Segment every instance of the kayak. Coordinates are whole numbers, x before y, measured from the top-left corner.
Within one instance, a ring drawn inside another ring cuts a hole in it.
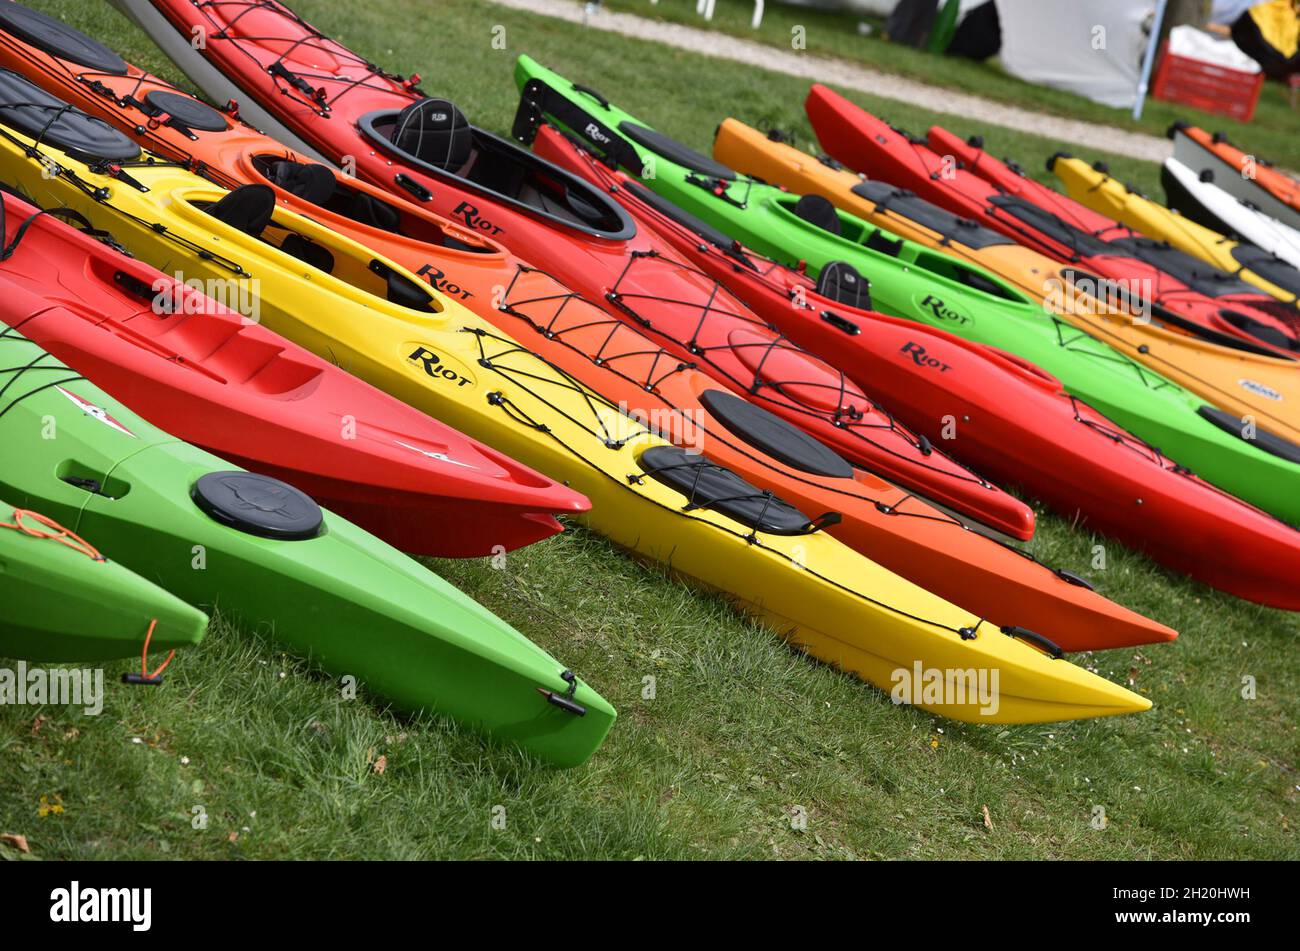
[[[1239,199],[1222,187],[1214,171],[1208,168],[1198,172],[1171,156],[1162,165],[1161,178],[1167,208],[1210,230],[1256,247],[1270,253],[1294,267],[1300,266],[1300,230],[1266,214],[1248,201]]]
[[[9,449],[0,465],[0,484],[10,503],[41,512],[83,538],[93,538],[105,555],[192,605],[213,608],[320,664],[332,674],[354,676],[362,690],[404,709],[437,711],[561,765],[579,765],[599,746],[615,718],[612,707],[540,648],[425,568],[278,480],[245,471],[163,433],[12,329],[0,332],[0,440]]]
[[[102,554],[90,544],[47,517],[0,502],[0,657],[46,662],[101,661],[142,655],[148,637],[148,647],[157,651],[170,651],[200,643],[209,622],[203,613]]]
[[[14,327],[159,426],[238,465],[288,482],[402,550],[426,555],[481,556],[522,547],[563,530],[552,513],[578,514],[590,508],[585,498],[364,383],[209,298],[199,290],[127,256],[17,198],[3,194],[2,229],[11,249],[0,265],[0,322]]]
[[[1293,582],[1300,568],[1300,533],[1263,512],[1206,483],[1065,392],[1059,380],[1029,362],[946,332],[821,296],[809,276],[762,257],[656,195],[549,125],[539,128],[533,149],[615,194],[640,223],[658,230],[702,269],[726,283],[757,312],[810,351],[836,356],[852,377],[897,408],[906,423],[937,443],[944,438],[947,422],[959,420],[953,453],[1007,485],[1020,485],[1067,519],[1118,539],[1167,566],[1243,598],[1285,609],[1300,610],[1300,593]]]
[[[725,467],[658,437],[649,422],[636,419],[396,263],[325,226],[278,206],[269,186],[252,185],[227,193],[173,163],[151,158],[90,167],[57,147],[67,127],[46,126],[40,143],[11,127],[0,133],[0,175],[41,199],[67,204],[147,261],[206,280],[221,276],[259,282],[263,324],[319,354],[328,354],[362,378],[586,494],[594,505],[584,521],[607,537],[732,600],[807,651],[888,691],[896,685],[895,671],[964,669],[997,671],[1001,692],[996,711],[962,693],[918,698],[927,711],[973,722],[1038,722],[1116,714],[1146,708],[1148,701],[1057,658],[1059,652],[1046,636],[1017,624],[996,624],[945,601],[851,550],[822,530],[826,520],[756,487]],[[78,126],[89,118],[64,106],[59,122]],[[102,126],[103,143],[122,149],[125,136]]]
[[[545,359],[656,428],[679,446],[702,445],[708,458],[804,511],[837,515],[824,526],[827,533],[922,587],[973,612],[1037,631],[1068,651],[1117,647],[1172,639],[1175,632],[1104,599],[1073,573],[1054,570],[975,532],[918,499],[849,464],[784,421],[719,389],[706,374],[677,360],[637,332],[488,239],[466,233],[420,207],[300,158],[247,126],[212,122],[209,130],[160,122],[150,129],[147,115],[131,103],[165,90],[160,80],[141,74],[129,79],[134,96],[89,94],[77,100],[140,141],[158,148],[166,157],[199,167],[222,185],[261,184],[273,189],[282,206],[308,216],[414,271],[504,333],[524,338]],[[172,112],[195,118],[205,106],[170,89]],[[396,231],[375,226],[373,216],[352,213],[361,208],[391,207]],[[844,423],[864,438],[875,438],[868,418]],[[875,424],[887,438],[894,424],[884,416]],[[491,303],[502,287],[501,307]]]
[[[524,90],[515,130],[528,139],[558,109],[568,116],[558,123],[590,146],[594,134],[605,144],[596,151],[634,174],[652,162],[655,174],[643,184],[718,230],[787,266],[807,268],[831,297],[842,296],[846,275],[852,276],[857,296],[884,313],[903,317],[1012,353],[1061,380],[1068,393],[1212,483],[1288,521],[1300,523],[1300,447],[1262,429],[1245,427],[1239,418],[1209,405],[1178,385],[1050,313],[999,277],[875,228],[817,196],[801,197],[737,174],[714,159],[701,156],[645,126],[587,87],[576,86],[524,56],[516,66],[516,81]]]
[[[1300,272],[1293,263],[1277,256],[1273,249],[1236,241],[1187,217],[1179,215],[1109,176],[1104,162],[1093,166],[1062,152],[1048,159],[1048,167],[1062,182],[1071,198],[1148,236],[1163,241],[1211,265],[1239,277],[1285,303],[1295,305],[1300,294]]]
[[[1265,159],[1247,154],[1233,145],[1223,133],[1207,131],[1183,122],[1175,122],[1166,133],[1174,142],[1173,158],[1198,175],[1207,170],[1212,172],[1217,185],[1239,200],[1255,206],[1263,213],[1295,229],[1300,229],[1300,182],[1281,171]]]
[[[911,192],[830,165],[735,120],[727,118],[718,129],[714,150],[717,158],[737,170],[798,193],[818,195],[875,226],[988,270],[1040,305],[1137,362],[1147,366],[1236,417],[1253,419],[1258,427],[1300,445],[1300,364],[1291,356],[1229,334],[1208,330],[1163,308],[1145,308],[1122,297],[1102,281],[1020,245],[1005,236],[930,203]]]
[[[1233,275],[1158,240],[1144,236],[1029,178],[1018,166],[998,161],[982,149],[980,137],[965,141],[936,125],[923,140],[894,128],[825,87],[814,84],[805,102],[807,113],[822,146],[852,170],[917,193],[921,197],[1005,235],[1060,262],[1086,271],[1139,298],[1204,328],[1290,351],[1300,350],[1300,327],[1296,309]]]
[[[619,206],[575,177],[556,169],[509,141],[472,126],[451,101],[424,96],[415,78],[394,77],[314,29],[274,1],[207,4],[121,2],[152,36],[193,35],[196,29],[211,39],[201,49],[178,49],[181,69],[198,60],[217,67],[279,121],[263,130],[278,137],[279,129],[304,140],[338,164],[350,157],[358,178],[412,200],[473,232],[493,239],[650,338],[681,361],[693,363],[719,383],[800,428],[857,465],[1013,538],[1031,538],[1034,514],[1027,506],[903,430],[885,423],[886,409],[875,407],[831,365],[796,348],[767,327],[725,289],[681,261],[656,235],[640,232]],[[844,424],[865,415],[877,438],[865,440]]]

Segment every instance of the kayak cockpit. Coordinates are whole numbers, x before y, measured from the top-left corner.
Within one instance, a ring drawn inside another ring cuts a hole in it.
[[[846,212],[837,209],[830,201],[819,195],[796,196],[780,192],[773,197],[772,208],[789,222],[799,221],[804,227],[814,227],[872,251],[889,256],[934,276],[960,285],[967,290],[995,299],[1021,304],[1029,303],[1028,298],[984,271],[971,267],[948,255],[930,250],[901,238],[890,237],[883,231]]]
[[[256,173],[269,183],[312,205],[364,226],[424,243],[459,251],[482,253],[491,253],[495,250],[485,243],[470,243],[450,236],[434,216],[414,214],[408,209],[379,197],[349,183],[330,169],[316,163],[295,161],[275,154],[261,154],[253,157],[251,163]]]
[[[635,225],[627,212],[593,185],[502,138],[470,125],[453,103],[438,99],[424,99],[400,110],[377,110],[361,116],[357,125],[369,140],[434,178],[451,178],[461,185],[490,196],[521,211],[603,239],[624,241],[635,235]],[[423,187],[412,181],[407,185],[418,198]]]
[[[314,227],[302,219],[296,222],[286,219],[277,207],[274,191],[269,185],[242,186],[217,200],[185,199],[186,204],[246,235],[271,246],[314,269],[325,273],[359,291],[411,310],[427,313],[438,313],[442,308],[427,287],[386,261],[366,254],[360,246],[340,239],[326,228]]]

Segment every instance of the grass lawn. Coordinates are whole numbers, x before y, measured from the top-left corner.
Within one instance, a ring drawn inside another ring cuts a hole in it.
[[[1156,708],[1142,716],[1035,727],[968,726],[893,705],[880,693],[792,651],[771,634],[580,529],[511,555],[501,571],[478,559],[429,564],[570,666],[619,708],[620,717],[605,747],[582,769],[558,772],[436,719],[395,717],[372,698],[346,701],[330,677],[218,621],[203,646],[178,657],[162,689],[128,689],[112,683],[99,718],[62,708],[0,707],[5,779],[0,784],[0,833],[23,834],[36,858],[614,857],[619,858],[1296,858],[1298,813],[1296,616],[1252,606],[1197,586],[1059,519],[1043,515],[1033,552],[1092,577],[1104,593],[1183,632],[1175,644],[1074,658],[1154,699]],[[427,90],[446,91],[485,126],[507,129],[516,97],[509,76],[515,53],[524,51],[602,90],[666,131],[703,147],[723,114],[800,129],[802,82],[604,34],[599,43],[575,43],[573,27],[467,0],[311,1],[296,6],[317,25],[394,70],[422,72]],[[45,0],[33,5],[64,17],[148,67],[178,79],[141,35],[103,4]],[[1045,157],[1055,145],[1024,132],[997,135],[998,150]],[[890,117],[914,127],[931,117],[891,104]],[[510,51],[490,50],[491,27],[507,25]],[[1128,177],[1153,181],[1154,169],[1129,162]],[[1243,676],[1257,679],[1257,699],[1242,698]],[[1097,544],[1104,548],[1105,569],[1092,568]],[[0,858],[19,858],[17,851],[0,843]]]
[[[706,28],[789,49],[793,28],[800,25],[806,30],[807,53],[859,62],[874,69],[985,97],[995,101],[1060,116],[1161,135],[1177,118],[1227,133],[1240,147],[1288,168],[1300,168],[1300,146],[1294,134],[1300,114],[1290,108],[1289,93],[1281,83],[1265,82],[1253,121],[1246,123],[1178,104],[1148,98],[1141,121],[1134,121],[1129,110],[1109,108],[1068,92],[1026,82],[1003,71],[995,58],[984,62],[931,54],[884,41],[881,20],[844,11],[827,11],[775,2],[766,3],[763,23],[758,31],[751,29],[752,0],[718,0],[713,21],[706,21],[695,12],[695,0],[660,0],[654,7],[644,0],[602,0],[606,8]],[[866,37],[858,33],[858,22],[869,22],[874,31]],[[1085,143],[1075,143],[1076,149],[1083,156]]]

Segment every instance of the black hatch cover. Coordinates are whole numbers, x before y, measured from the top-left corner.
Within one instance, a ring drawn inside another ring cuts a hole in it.
[[[822,443],[766,410],[740,397],[721,390],[707,390],[700,397],[702,405],[734,435],[783,463],[806,473],[835,478],[853,478],[853,470],[850,464]]]
[[[712,463],[705,457],[674,446],[657,446],[646,450],[639,458],[639,464],[648,475],[680,492],[688,501],[688,508],[712,510],[729,517],[755,530],[777,535],[803,535],[815,530],[811,520],[799,510],[771,494],[755,487],[730,470]]]

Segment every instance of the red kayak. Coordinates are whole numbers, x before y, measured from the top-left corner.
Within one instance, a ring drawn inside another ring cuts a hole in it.
[[[812,126],[828,155],[854,170],[911,191],[955,213],[974,220],[1060,262],[1077,265],[1199,327],[1291,352],[1300,351],[1300,311],[1226,272],[1219,270],[1161,241],[1148,238],[1026,176],[1018,166],[999,161],[983,151],[979,137],[965,141],[936,125],[924,141],[897,129],[824,86],[814,85],[804,103]]]
[[[563,530],[554,514],[578,514],[591,508],[586,498],[375,389],[180,282],[118,251],[6,192],[2,207],[6,250],[0,261],[0,323],[14,328],[164,430],[239,465],[292,484],[403,551],[440,556],[481,556],[530,544]]]
[[[175,51],[203,86],[196,59],[219,72],[278,123],[275,128],[340,164],[355,164],[356,177],[404,197],[498,242],[645,335],[680,359],[836,450],[843,458],[1008,535],[1025,540],[1033,535],[1033,511],[899,425],[836,368],[791,344],[718,283],[682,259],[659,235],[640,229],[620,206],[589,184],[507,140],[470,125],[452,102],[426,97],[415,78],[394,77],[320,33],[279,3],[261,0],[192,3],[187,0],[158,0],[127,5],[137,19],[164,14],[171,28],[187,38],[201,32],[207,39],[200,51],[187,44]]]
[[[725,283],[763,317],[811,351],[830,354],[875,396],[887,401],[916,430],[939,442],[947,419],[955,419],[960,436],[953,444],[964,460],[1009,485],[1020,485],[1069,520],[1077,520],[1209,585],[1253,601],[1292,610],[1300,609],[1300,533],[1194,476],[1064,391],[1057,379],[1019,358],[910,321],[860,309],[818,294],[811,278],[753,253],[601,161],[551,126],[542,126],[533,148],[548,159],[584,177],[616,197],[642,226],[654,228],[699,267]],[[1131,517],[1139,504],[1143,517]]]

